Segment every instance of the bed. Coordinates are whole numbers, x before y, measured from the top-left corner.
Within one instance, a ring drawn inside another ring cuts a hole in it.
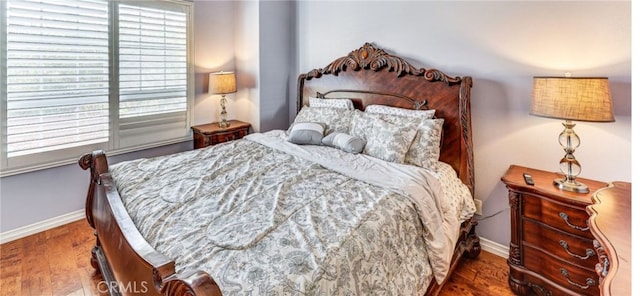
[[[92,249],[91,263],[102,275],[112,295],[127,295],[141,293],[149,295],[398,295],[415,294],[436,295],[464,255],[474,258],[481,252],[473,215],[474,176],[470,105],[471,77],[451,77],[436,69],[416,68],[403,59],[368,43],[321,68],[300,75],[298,79],[297,116],[289,130],[251,134],[243,139],[168,156],[124,162],[109,166],[104,151],[88,153],[79,159],[80,166],[91,173],[86,203],[86,217],[96,236],[96,246]],[[431,146],[413,146],[424,122],[439,123],[438,128],[427,129]],[[314,143],[320,138],[308,135],[310,123],[322,126],[321,139],[334,131],[337,135],[324,144]],[[406,112],[431,110],[433,118],[428,120],[396,116]],[[343,140],[352,132],[367,140],[359,154],[351,150],[356,136]],[[300,132],[302,141],[314,141],[313,145],[292,141]],[[392,113],[372,116],[366,109]],[[356,121],[362,123],[356,131],[350,129]],[[410,155],[416,159],[416,165],[407,164]],[[380,118],[397,120],[392,125]]]

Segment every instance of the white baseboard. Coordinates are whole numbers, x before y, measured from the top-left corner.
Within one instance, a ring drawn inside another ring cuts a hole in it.
[[[501,257],[505,258],[505,259],[509,257],[509,250],[508,246],[505,246],[484,238],[480,236],[480,241],[481,249],[488,252]]]
[[[40,232],[63,225],[72,222],[85,218],[85,210],[83,209],[45,220],[4,232],[0,233],[0,244],[2,244]]]

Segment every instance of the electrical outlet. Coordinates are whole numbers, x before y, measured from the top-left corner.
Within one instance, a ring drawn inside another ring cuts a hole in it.
[[[482,200],[476,199],[474,199],[474,203],[475,203],[476,210],[475,214],[480,215],[482,215]]]

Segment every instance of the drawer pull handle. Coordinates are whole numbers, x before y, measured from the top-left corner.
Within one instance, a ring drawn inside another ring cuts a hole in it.
[[[567,214],[564,212],[560,212],[559,215],[565,222],[567,225],[575,229],[582,231],[587,231],[589,230],[589,226],[587,225],[586,227],[582,227],[571,224],[568,219],[569,218]]]
[[[567,242],[563,240],[560,240],[559,243],[565,250],[567,253],[573,257],[585,260],[591,257],[596,255],[594,250],[590,249],[586,249],[586,251],[585,256],[582,256],[575,254],[569,250],[569,247]]]
[[[601,278],[602,278],[606,277],[608,273],[609,263],[609,262],[608,258],[605,257],[602,262],[603,263],[597,263],[596,266],[596,272],[600,274]]]
[[[605,257],[603,261],[603,267],[604,265],[603,269],[602,274],[603,277],[607,276],[609,267],[609,261],[607,257]]]
[[[560,268],[560,270],[561,274],[565,277],[568,283],[574,286],[584,290],[588,289],[590,287],[595,285],[595,280],[594,280],[591,278],[587,278],[586,281],[586,285],[582,285],[578,283],[574,282],[570,279],[569,278],[569,274],[567,270],[563,268]]]

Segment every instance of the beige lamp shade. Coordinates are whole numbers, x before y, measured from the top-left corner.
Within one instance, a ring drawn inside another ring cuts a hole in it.
[[[218,72],[214,73],[209,73],[209,94],[225,94],[234,93],[237,91],[236,84],[236,78],[234,72]]]
[[[534,77],[533,90],[530,114],[538,116],[579,121],[610,122],[614,121],[612,102],[608,80],[607,78],[551,77]]]

